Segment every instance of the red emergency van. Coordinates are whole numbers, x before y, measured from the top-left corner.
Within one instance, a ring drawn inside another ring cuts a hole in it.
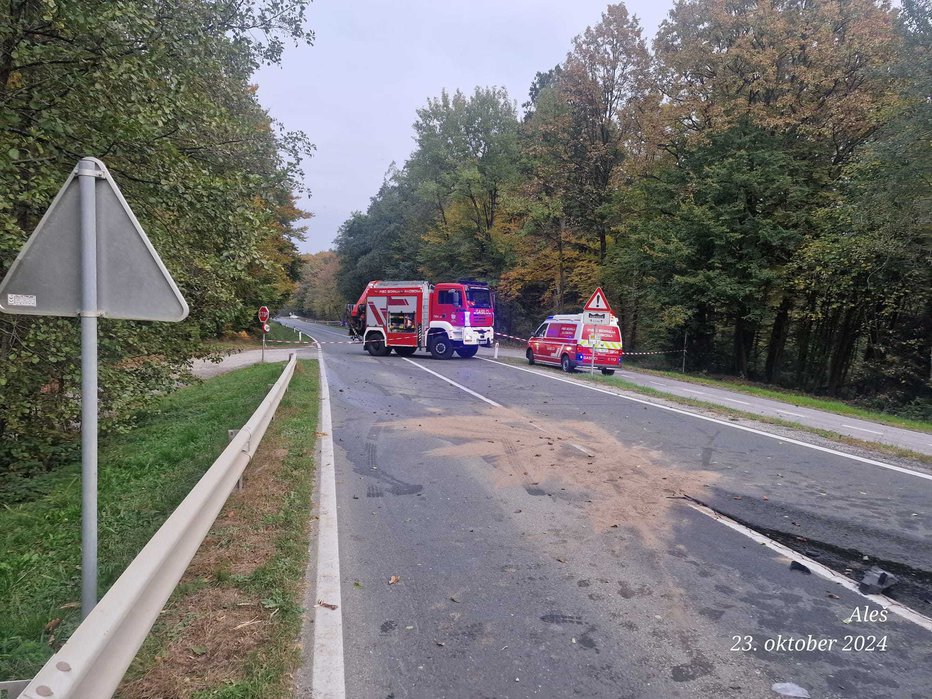
[[[599,369],[605,375],[611,375],[620,367],[623,354],[623,345],[617,317],[608,313],[608,323],[590,323],[591,314],[562,314],[549,316],[528,341],[526,356],[529,364],[539,363],[560,366],[567,372],[573,372],[578,367],[591,367]]]

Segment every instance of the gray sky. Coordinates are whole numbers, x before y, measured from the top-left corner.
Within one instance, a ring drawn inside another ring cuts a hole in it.
[[[356,210],[365,211],[393,160],[400,167],[412,153],[415,112],[444,89],[470,94],[476,86],[503,86],[520,109],[535,74],[563,61],[574,37],[598,22],[609,1],[605,0],[316,0],[310,6],[308,23],[316,34],[315,46],[288,49],[281,67],[264,68],[255,75],[260,102],[286,128],[303,130],[317,147],[314,157],[304,163],[305,181],[313,195],[300,206],[314,213],[301,252],[316,252],[329,249],[340,225]],[[649,41],[674,0],[632,0],[625,5],[639,20]]]

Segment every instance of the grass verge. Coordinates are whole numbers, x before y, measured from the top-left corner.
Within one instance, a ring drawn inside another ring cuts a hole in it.
[[[573,379],[601,384],[631,392],[707,411],[730,418],[752,420],[760,423],[773,425],[806,432],[820,436],[835,442],[892,456],[907,459],[932,466],[932,456],[885,444],[858,439],[850,436],[789,421],[727,407],[719,404],[685,397],[633,383],[617,375],[613,376],[591,375],[582,372],[573,374]],[[497,361],[518,366],[527,366],[527,361],[513,358],[501,358]]]
[[[644,369],[636,367],[637,372],[746,394],[758,397],[765,398],[846,416],[855,417],[886,425],[928,433],[932,433],[932,423],[925,421],[906,418],[887,413],[869,410],[855,406],[840,400],[819,397],[790,390],[766,387],[742,381],[738,379],[721,379],[685,374],[679,372]]]
[[[206,344],[211,350],[222,353],[228,353],[262,348],[262,342],[261,334],[257,335],[242,333],[238,335],[220,340],[212,340]],[[296,347],[310,344],[307,334],[303,334],[299,344],[299,335],[291,329],[274,321],[269,321],[270,331],[266,336],[267,347],[286,347],[290,345]]]
[[[138,417],[137,425],[129,432],[100,439],[99,457],[99,587],[102,592],[109,587],[227,445],[227,429],[244,425],[282,371],[283,364],[266,364],[227,374],[167,395]],[[81,488],[79,462],[65,465],[46,478],[30,500],[0,508],[0,679],[31,678],[79,624]]]
[[[205,699],[285,698],[292,695],[292,675],[301,658],[296,642],[303,617],[301,602],[308,548],[309,509],[314,470],[319,383],[316,361],[301,361],[255,457],[245,471],[243,488],[233,492],[153,629],[117,694],[120,699],[152,699],[166,697]]]

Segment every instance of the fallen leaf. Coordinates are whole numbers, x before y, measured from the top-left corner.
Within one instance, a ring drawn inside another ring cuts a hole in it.
[[[837,595],[833,593],[829,592],[826,596],[832,599],[839,599],[841,598]]]
[[[387,584],[392,585],[399,583],[400,581],[400,577],[396,575],[392,575],[389,579]]]
[[[45,633],[51,633],[61,624],[62,620],[61,618],[56,618],[51,620],[45,625],[44,629]]]
[[[323,607],[332,610],[336,610],[338,607],[338,605],[325,602],[318,599],[317,606]]]

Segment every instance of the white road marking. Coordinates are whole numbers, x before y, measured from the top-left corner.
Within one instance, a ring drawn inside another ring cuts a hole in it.
[[[697,394],[702,395],[707,395],[707,393],[703,391],[696,390],[685,388],[681,390],[688,392]]]
[[[734,399],[729,398],[721,396],[717,396],[716,399],[721,400],[727,401],[739,404],[746,405],[753,405],[750,403],[745,401]]]
[[[484,361],[495,363],[508,368],[533,374],[537,376],[565,383],[633,402],[654,407],[663,410],[709,422],[783,442],[826,453],[927,480],[932,482],[932,475],[919,472],[883,462],[843,452],[829,448],[774,434],[739,424],[690,412],[686,410],[660,404],[626,395],[609,390],[538,371],[485,358],[478,358]]]
[[[350,338],[347,332],[338,332],[326,329],[318,325],[309,323],[304,323],[313,326],[315,332],[318,331],[334,335],[339,336],[347,340],[351,339]],[[298,329],[306,335],[312,334],[310,332],[299,327]],[[292,326],[286,326],[289,327],[294,327]]]
[[[469,394],[495,407],[502,407],[500,404],[446,377],[423,366],[416,362],[402,356],[403,360],[424,371],[431,374]]]
[[[527,423],[529,424],[533,427],[543,432],[547,432],[547,430],[534,423]]]
[[[689,502],[689,507],[709,517],[784,556],[789,559],[801,562],[813,573],[825,579],[838,584],[905,619],[914,623],[929,631],[932,631],[932,619],[921,614],[882,594],[865,594],[860,591],[858,583],[812,559],[789,548],[725,516],[697,503]]]
[[[789,411],[788,411],[777,409],[776,412],[802,418],[806,417],[805,415]]]
[[[320,419],[321,446],[320,451],[320,496],[319,507],[317,573],[315,599],[336,606],[335,610],[320,606],[314,606],[314,640],[312,682],[312,695],[321,699],[345,699],[345,682],[340,571],[335,478],[335,467],[329,387],[327,380],[323,352],[320,344],[316,342],[319,356],[321,396]]]
[[[870,433],[871,433],[883,436],[883,432],[872,430],[867,429],[842,423],[841,426],[844,427]]]
[[[576,449],[584,454],[588,457],[593,457],[594,454],[582,447],[574,443],[569,443],[571,447]]]

